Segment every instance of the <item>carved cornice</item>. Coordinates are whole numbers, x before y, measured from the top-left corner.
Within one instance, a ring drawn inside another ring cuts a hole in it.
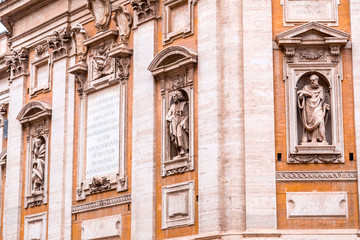
[[[90,211],[102,208],[115,206],[125,204],[131,203],[131,194],[126,194],[128,195],[124,195],[116,197],[110,198],[92,202],[87,203],[83,204],[77,205],[72,206],[72,214],[75,214],[83,212]]]
[[[133,8],[133,9],[137,16],[137,24],[141,23],[156,16],[157,14],[157,10],[158,0],[130,0],[130,3]]]
[[[64,18],[70,17],[79,13],[87,9],[86,5],[84,5],[72,11],[71,12],[67,11],[45,22],[33,28],[18,35],[11,38],[10,39],[9,41],[14,42],[31,34],[45,28],[45,27],[50,25]]]
[[[287,171],[283,171],[281,172],[277,172],[276,175],[276,180],[279,181],[356,181],[357,179],[357,172],[355,171],[341,171],[343,172],[335,171],[301,171],[293,172]]]
[[[11,83],[13,78],[21,74],[23,74],[27,72],[28,65],[29,59],[29,53],[27,49],[25,48],[21,48],[21,49],[17,51],[13,50],[8,54],[5,55],[5,63],[8,69],[9,75],[9,82]]]

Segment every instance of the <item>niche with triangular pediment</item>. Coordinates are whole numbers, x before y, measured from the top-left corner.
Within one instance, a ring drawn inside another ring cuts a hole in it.
[[[277,45],[284,51],[283,72],[286,90],[287,124],[287,138],[288,154],[287,159],[288,163],[344,163],[343,130],[343,122],[341,86],[343,77],[341,49],[345,47],[349,40],[349,34],[332,28],[316,22],[311,22],[282,33],[276,36]]]

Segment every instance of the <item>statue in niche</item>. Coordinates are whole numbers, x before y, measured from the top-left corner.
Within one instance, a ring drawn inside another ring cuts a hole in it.
[[[300,114],[303,127],[302,139],[301,140],[301,145],[310,145],[315,144],[328,145],[325,135],[325,124],[329,110],[330,110],[330,105],[325,102],[325,91],[323,87],[319,84],[319,77],[314,74],[310,76],[310,84],[304,86],[302,90],[297,91],[298,99],[298,106],[300,110]]]
[[[175,147],[177,151],[177,157],[181,157],[186,155],[189,151],[189,110],[188,101],[186,101],[182,91],[177,90],[173,93],[172,98],[172,103],[168,112],[166,116],[166,120],[169,128],[170,136],[170,140]]]
[[[122,46],[127,46],[128,42],[130,36],[132,23],[133,21],[132,17],[129,11],[128,11],[121,5],[116,5],[113,10],[115,13],[113,17],[112,17],[118,29],[119,33],[120,42]]]
[[[44,188],[44,180],[45,160],[45,152],[46,154],[45,146],[45,142],[43,138],[39,137],[34,140],[33,146],[32,161],[32,171],[31,180],[32,184],[31,188],[33,194],[34,193],[38,191],[42,191]]]
[[[111,45],[103,45],[96,50],[96,54],[93,58],[92,62],[93,70],[93,80],[112,73],[113,71],[113,69],[112,58],[108,57],[107,52],[110,46]]]

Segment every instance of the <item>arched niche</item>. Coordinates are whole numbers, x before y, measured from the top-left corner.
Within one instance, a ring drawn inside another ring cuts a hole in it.
[[[331,88],[329,80],[322,74],[318,72],[311,71],[303,74],[298,80],[296,84],[296,90],[303,90],[306,85],[310,84],[310,77],[314,75],[318,76],[319,78],[319,84],[324,90],[324,103],[330,106],[330,109],[332,104],[331,101]],[[331,112],[329,111],[325,114],[324,118],[325,130],[325,136],[326,140],[331,146],[332,142],[332,119]],[[302,140],[302,135],[304,130],[303,127],[301,120],[301,111],[298,105],[297,118],[297,130],[298,144],[301,144]]]
[[[22,124],[26,134],[26,168],[25,191],[25,195],[24,204],[25,208],[39,206],[47,203],[48,187],[47,189],[48,181],[49,151],[50,128],[51,114],[51,106],[45,103],[38,101],[31,101],[22,108],[17,117],[17,120]]]
[[[197,61],[197,52],[182,46],[171,46],[164,49],[155,56],[148,68],[160,85],[161,91],[161,121],[161,145],[162,175],[163,177],[194,170],[194,78],[194,73]],[[181,96],[179,100],[174,100],[174,95]]]

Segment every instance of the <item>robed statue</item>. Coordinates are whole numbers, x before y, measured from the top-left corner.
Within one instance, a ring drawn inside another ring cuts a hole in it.
[[[300,116],[303,126],[303,130],[301,144],[302,145],[316,144],[327,145],[328,143],[326,140],[325,134],[326,130],[325,127],[328,111],[329,113],[330,105],[325,102],[325,91],[323,87],[319,84],[319,77],[314,74],[310,76],[310,84],[304,86],[302,90],[297,91],[298,99],[298,106],[300,110]]]
[[[188,103],[185,99],[183,93],[180,91],[174,91],[172,98],[172,103],[168,112],[166,116],[166,120],[168,124],[170,135],[170,139],[172,143],[175,147],[177,151],[177,157],[183,156],[189,152],[189,110]]]
[[[32,173],[31,177],[32,185],[31,189],[33,193],[37,191],[42,191],[44,187],[45,157],[46,150],[45,147],[45,142],[40,138],[36,138],[34,141],[34,145],[32,159]]]

